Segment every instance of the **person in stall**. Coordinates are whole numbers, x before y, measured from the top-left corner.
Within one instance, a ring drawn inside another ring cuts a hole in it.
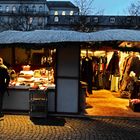
[[[10,80],[10,78],[7,67],[3,64],[3,60],[4,59],[0,58],[0,117],[3,117],[4,115],[2,111],[3,105],[3,100],[4,94],[9,84]]]

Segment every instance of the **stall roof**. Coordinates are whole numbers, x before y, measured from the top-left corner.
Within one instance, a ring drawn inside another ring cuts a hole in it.
[[[95,32],[87,33],[80,32],[74,31],[56,30],[44,30],[26,31],[14,31],[10,30],[1,32],[0,35],[0,44],[4,44],[19,43],[36,43],[34,44],[43,43],[48,43],[67,42],[85,42],[104,41],[140,41],[140,31],[136,30],[118,29],[111,29],[109,30],[104,30]]]

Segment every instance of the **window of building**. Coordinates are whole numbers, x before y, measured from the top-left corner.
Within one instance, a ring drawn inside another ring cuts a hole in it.
[[[8,23],[9,22],[9,18],[10,17],[6,16],[4,18],[4,23]]]
[[[98,17],[94,17],[94,19],[93,19],[95,23],[98,23],[99,21]]]
[[[2,6],[0,6],[0,12],[2,12]]]
[[[56,11],[55,10],[54,15],[58,15],[58,11]]]
[[[32,24],[33,20],[33,18],[31,17],[29,17],[29,24]]]
[[[24,6],[23,9],[24,14],[25,13],[29,11],[29,7],[28,6]]]
[[[42,25],[43,23],[43,18],[41,17],[39,17],[38,22],[39,25]]]
[[[4,23],[4,17],[0,17],[0,25],[3,25]]]
[[[0,16],[0,26],[2,23],[2,18]]]
[[[70,15],[73,15],[74,13],[74,11],[70,11]]]
[[[127,17],[126,22],[128,24],[130,24],[132,20],[131,17]]]
[[[36,13],[36,8],[34,4],[32,7],[33,14],[34,13]]]
[[[110,23],[115,23],[115,17],[111,17],[110,19]]]
[[[9,12],[9,6],[6,6],[6,12]]]
[[[66,12],[64,11],[62,11],[62,15],[66,15]]]
[[[3,22],[4,21],[4,17],[0,17],[0,22]]]
[[[86,20],[87,23],[91,22],[90,21],[90,17],[87,17]]]
[[[44,22],[45,25],[47,25],[48,21],[47,17],[45,17]]]
[[[54,18],[54,22],[59,22],[59,20],[58,16],[55,16]]]
[[[29,7],[27,6],[25,6],[26,13],[27,12],[29,11]]]
[[[74,21],[75,21],[73,17],[70,18],[70,23],[74,23]]]
[[[22,10],[22,6],[19,6],[19,11],[21,14]]]
[[[16,10],[16,7],[14,6],[13,5],[12,10],[15,14]]]
[[[39,8],[39,12],[43,12],[43,7],[41,5]]]
[[[10,16],[8,19],[8,23],[11,24],[12,22],[12,18]]]

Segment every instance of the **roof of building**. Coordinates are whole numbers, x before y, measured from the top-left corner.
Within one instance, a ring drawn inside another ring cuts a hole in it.
[[[47,1],[47,4],[49,8],[53,8],[51,7],[55,8],[53,7],[58,8],[77,8],[72,2],[68,1]]]
[[[34,43],[39,44],[44,43],[48,43],[67,42],[87,42],[106,41],[139,41],[140,43],[140,31],[136,30],[118,29],[111,29],[109,30],[98,31],[96,32],[86,33],[74,31],[56,30],[44,30],[26,31],[9,31],[11,30],[1,32],[0,35],[0,44],[4,44],[19,43]]]

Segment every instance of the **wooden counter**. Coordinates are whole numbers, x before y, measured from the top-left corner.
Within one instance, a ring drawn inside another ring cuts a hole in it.
[[[31,87],[25,86],[11,86],[13,87],[8,87],[9,96],[6,92],[4,96],[3,109],[6,110],[13,110],[28,111],[29,109],[29,88]],[[48,85],[48,89],[47,87],[48,93],[48,111],[54,112],[55,110],[55,85]]]

